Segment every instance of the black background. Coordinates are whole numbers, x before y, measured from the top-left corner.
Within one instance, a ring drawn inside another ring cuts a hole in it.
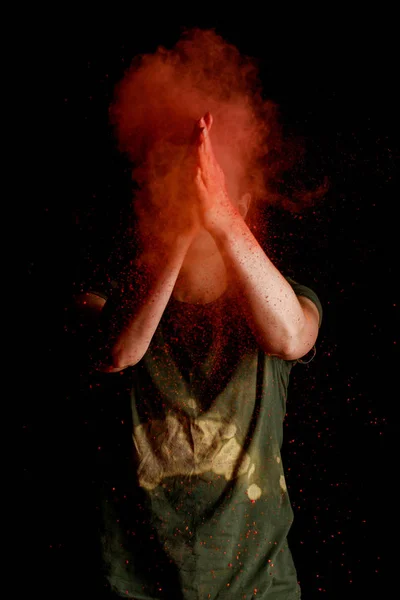
[[[65,311],[75,281],[86,277],[94,263],[107,259],[122,209],[130,203],[129,165],[117,152],[106,115],[114,87],[135,54],[153,52],[158,45],[173,46],[183,26],[212,27],[246,54],[259,58],[265,95],[278,103],[285,130],[303,138],[307,150],[302,172],[318,183],[327,175],[331,184],[325,198],[299,216],[278,211],[272,212],[276,237],[271,247],[277,265],[317,291],[325,312],[315,361],[293,370],[285,429],[284,462],[295,517],[290,542],[305,600],[346,597],[393,597],[398,586],[396,568],[398,528],[397,466],[398,402],[396,350],[397,202],[395,163],[399,157],[396,33],[393,14],[381,7],[378,13],[349,14],[332,9],[306,17],[289,12],[245,15],[242,10],[211,17],[202,6],[196,18],[173,17],[172,13],[144,15],[135,10],[100,23],[93,17],[83,23],[80,14],[52,17],[50,26],[37,27],[27,50],[28,69],[24,71],[30,116],[25,159],[33,168],[29,183],[32,193],[23,235],[27,243],[28,304],[24,329],[29,357],[21,385],[24,448],[23,465],[26,487],[23,523],[31,570],[30,591],[39,590],[42,597],[60,598],[86,570],[85,519],[77,513],[85,492],[84,474],[75,472],[80,448],[74,441],[74,421],[82,417],[70,394],[71,363],[64,335]]]

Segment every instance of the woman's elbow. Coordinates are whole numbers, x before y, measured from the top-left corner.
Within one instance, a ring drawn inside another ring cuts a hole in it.
[[[110,372],[120,371],[126,369],[126,368],[135,366],[143,357],[147,349],[148,348],[142,349],[138,347],[133,351],[128,351],[123,347],[116,347],[110,354],[109,367],[111,370]]]

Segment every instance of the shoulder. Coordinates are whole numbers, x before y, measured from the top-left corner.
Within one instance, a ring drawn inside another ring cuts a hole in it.
[[[103,307],[107,300],[106,296],[97,292],[91,291],[85,291],[74,295],[74,303],[77,309],[83,311],[90,309],[95,309],[99,307]]]
[[[89,291],[85,292],[81,292],[73,296],[73,309],[76,319],[83,325],[88,325],[93,322],[96,322],[107,300],[105,296],[93,291]]]
[[[79,315],[84,316],[97,315],[100,313],[107,301],[112,295],[117,286],[117,282],[108,278],[104,277],[104,281],[100,278],[93,279],[85,284],[81,284],[80,289],[73,294],[73,301],[74,309]]]

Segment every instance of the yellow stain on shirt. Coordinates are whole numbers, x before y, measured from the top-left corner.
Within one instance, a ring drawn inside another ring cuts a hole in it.
[[[213,417],[200,417],[186,423],[181,421],[174,415],[168,414],[165,421],[157,420],[135,427],[133,434],[133,439],[139,460],[138,475],[140,485],[149,490],[153,489],[159,485],[164,478],[181,475],[196,475],[205,473],[209,471],[221,476],[228,480],[248,472],[251,462],[250,456],[244,452],[242,447],[235,437],[238,428],[234,423],[224,422],[217,412]],[[251,468],[250,475],[255,469],[254,463]]]

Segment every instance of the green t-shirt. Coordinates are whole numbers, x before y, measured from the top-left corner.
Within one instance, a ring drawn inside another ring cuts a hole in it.
[[[245,599],[292,600],[300,598],[300,589],[287,538],[293,519],[281,457],[281,451],[289,374],[295,362],[269,356],[260,351],[240,311],[225,294],[214,302],[204,305],[182,303],[171,298],[146,354],[136,366],[129,369],[130,403],[129,442],[125,441],[119,453],[109,446],[101,492],[102,550],[105,578],[116,596],[138,600],[202,600]],[[306,296],[315,303],[322,319],[321,305],[314,291],[287,278],[297,294]]]

